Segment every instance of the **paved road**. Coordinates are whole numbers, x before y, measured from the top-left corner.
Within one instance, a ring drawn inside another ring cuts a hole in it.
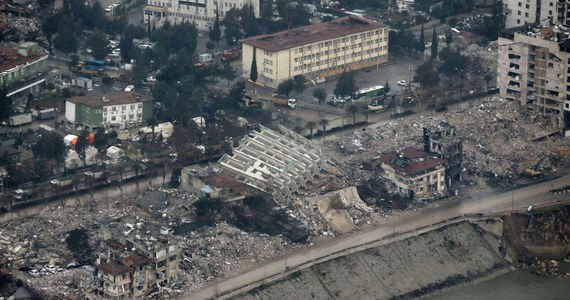
[[[367,231],[358,233],[307,249],[296,252],[286,257],[282,257],[236,276],[211,285],[195,294],[182,299],[207,299],[216,298],[242,287],[266,280],[266,279],[284,273],[286,264],[292,270],[299,266],[309,263],[318,259],[326,258],[355,247],[363,250],[366,244],[383,239],[397,233],[403,233],[417,230],[424,227],[467,214],[482,213],[486,215],[491,215],[512,210],[524,212],[531,203],[536,207],[543,205],[551,205],[556,202],[570,202],[570,195],[557,196],[549,194],[548,191],[570,184],[570,174],[556,179],[504,193],[486,196],[473,196],[467,199],[455,200],[444,200],[410,213],[382,226],[373,228]]]

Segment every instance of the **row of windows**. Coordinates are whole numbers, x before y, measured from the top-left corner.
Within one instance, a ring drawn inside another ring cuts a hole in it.
[[[357,34],[345,37],[337,38],[337,39],[319,43],[314,45],[309,45],[302,47],[294,49],[294,53],[297,54],[301,52],[306,52],[310,51],[314,48],[319,48],[328,47],[332,45],[337,45],[341,43],[355,43],[359,38],[363,42],[369,41],[372,42],[371,37],[381,35],[379,34],[384,34],[383,40],[387,42],[388,29],[382,29],[380,30],[376,30],[373,32],[369,31],[369,32]],[[380,40],[376,39],[373,41],[376,43]]]
[[[125,110],[127,109],[127,105],[123,105],[119,106],[113,106],[111,107],[111,111],[117,111],[120,107],[120,110]],[[142,103],[138,103],[137,105],[136,103],[137,108],[142,109],[143,105]],[[129,107],[132,110],[136,109],[135,108],[135,104],[130,104]],[[103,112],[107,112],[109,107],[104,107],[103,110]]]
[[[298,71],[315,67],[323,66],[329,64],[336,65],[337,62],[344,61],[345,57],[335,57],[330,59],[326,59],[322,61],[318,61],[311,63],[303,64],[303,66],[296,66],[294,67],[294,71]],[[378,51],[383,48],[375,48],[375,49],[362,52],[356,52],[349,55],[346,58],[347,59],[358,57],[364,54],[365,55],[369,54],[372,52],[378,52]],[[381,58],[385,56],[386,55],[381,55],[383,56],[378,56]],[[340,63],[343,64],[345,63]]]
[[[337,48],[330,50],[326,50],[322,52],[310,54],[311,55],[306,55],[301,58],[302,57],[297,57],[293,60],[298,63],[300,59],[302,60],[319,59],[321,55],[322,56],[325,56],[331,54],[329,53],[335,54],[357,48],[362,48],[363,44],[364,43],[360,43],[358,44],[354,44],[350,46],[343,47]],[[369,46],[373,43],[370,41],[365,43],[366,46]],[[383,46],[384,50],[388,47],[387,46]],[[375,44],[379,43],[376,39]],[[379,48],[374,48],[377,49]]]
[[[263,63],[267,65],[273,66],[271,65],[273,65],[273,61],[268,59],[264,59]]]
[[[363,53],[364,54],[368,54],[372,52],[377,52],[381,50],[387,50],[387,46],[382,46],[384,47],[378,47],[371,49],[366,50],[361,52],[362,51],[352,53],[350,54],[345,54],[342,56],[347,56],[351,57],[358,56]],[[302,60],[318,59],[320,59],[321,55],[324,56],[330,55],[328,50],[323,52],[315,54],[307,55],[303,57],[302,56]],[[335,54],[349,50],[349,47],[341,47],[341,48],[331,50],[332,54]],[[298,63],[300,62],[300,58],[295,58],[293,62]],[[356,47],[350,47],[350,49],[354,48],[358,48]]]
[[[187,19],[201,20],[208,21],[214,21],[214,18],[212,17],[198,16],[198,15],[182,13],[172,12],[167,12],[168,17],[169,16],[182,18]]]

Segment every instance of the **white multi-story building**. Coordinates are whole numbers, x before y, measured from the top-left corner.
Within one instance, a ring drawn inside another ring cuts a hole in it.
[[[504,0],[504,12],[506,17],[505,22],[505,27],[510,28],[527,24],[533,24],[538,23],[550,25],[553,24],[557,24],[568,25],[569,17],[568,7],[570,3],[565,1],[547,0]]]
[[[176,24],[184,22],[194,23],[199,31],[206,31],[213,24],[216,16],[216,10],[219,10],[220,21],[231,8],[241,9],[245,4],[252,4],[255,16],[259,19],[260,9],[260,0],[166,0],[147,0],[147,4],[144,8],[143,21],[145,24],[150,21],[153,26],[160,27],[167,20],[172,24]]]
[[[242,69],[244,78],[249,78],[253,57],[255,57],[258,73],[258,82],[276,88],[280,82],[298,76],[303,76],[308,79],[318,79],[336,75],[346,71],[356,70],[388,62],[388,26],[377,20],[363,16],[349,16],[335,19],[329,22],[324,22],[266,35],[261,35],[245,39],[242,44]]]
[[[105,95],[92,95],[71,98],[66,101],[66,110],[65,115],[68,122],[76,125],[80,125],[91,128],[97,128],[101,126],[114,126],[122,128],[133,126],[139,124],[152,117],[153,109],[153,105],[152,98],[136,93],[119,92]]]

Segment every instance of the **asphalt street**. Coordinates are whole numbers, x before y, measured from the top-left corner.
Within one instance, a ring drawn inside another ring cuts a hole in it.
[[[279,258],[233,277],[212,284],[197,293],[181,298],[194,300],[201,299],[219,299],[240,288],[260,282],[267,282],[268,278],[290,272],[302,267],[307,267],[316,260],[322,261],[344,251],[348,253],[348,249],[364,250],[368,244],[399,234],[410,232],[468,214],[477,214],[492,215],[512,211],[526,211],[531,203],[534,208],[566,202],[570,202],[570,198],[568,194],[561,196],[549,194],[550,190],[562,187],[570,184],[570,174],[559,178],[507,192],[483,197],[474,196],[468,199],[457,199],[440,201],[401,217],[395,218],[390,222],[381,226],[372,228],[368,231],[360,232],[306,249],[301,250],[284,257]]]

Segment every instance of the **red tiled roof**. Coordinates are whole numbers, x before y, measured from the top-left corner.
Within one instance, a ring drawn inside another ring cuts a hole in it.
[[[279,51],[317,42],[345,36],[357,33],[388,27],[388,26],[372,18],[353,16],[338,18],[328,22],[323,22],[311,25],[304,26],[271,34],[264,35],[260,35],[244,39],[243,43],[262,49],[272,51]]]
[[[242,183],[241,183],[233,177],[226,174],[218,174],[205,177],[204,180],[206,183],[214,187],[221,188],[227,188],[237,193],[244,193],[245,189]]]
[[[129,267],[122,264],[118,262],[109,262],[111,263],[106,263],[98,265],[95,267],[97,268],[103,272],[114,276],[123,274],[128,273],[130,273],[132,269]]]
[[[479,37],[480,36],[472,32],[466,31],[464,31],[460,33],[459,36],[462,36],[460,37],[471,39]]]
[[[106,245],[110,248],[114,250],[121,250],[126,248],[126,246],[118,241],[119,240],[113,239],[109,239],[104,241]]]
[[[23,56],[19,54],[17,50],[9,48],[0,48],[0,72],[4,72],[20,65],[25,65],[35,61],[42,57],[48,55],[42,51],[28,51],[28,56]]]
[[[435,168],[439,166],[443,166],[447,160],[431,157],[430,158],[428,153],[414,149],[410,147],[400,151],[400,155],[395,155],[391,154],[382,156],[377,159],[383,163],[388,165],[397,171],[406,173],[410,175],[418,174]]]
[[[411,159],[422,158],[426,158],[429,156],[426,152],[418,150],[412,147],[409,147],[402,150],[401,153],[404,157]]]

